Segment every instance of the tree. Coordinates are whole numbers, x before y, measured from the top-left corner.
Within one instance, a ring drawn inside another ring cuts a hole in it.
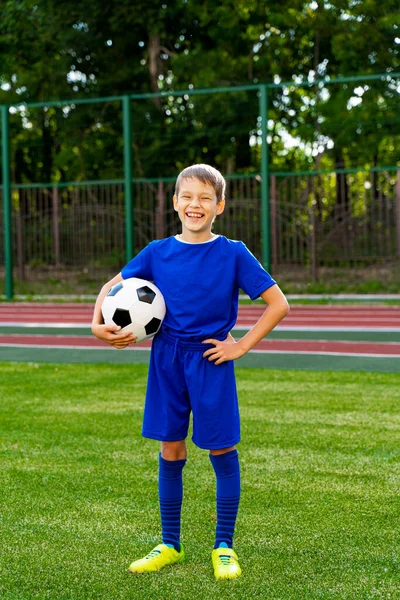
[[[389,148],[398,149],[399,137],[392,130],[397,121],[399,93],[394,81],[350,85],[310,86],[310,81],[322,77],[334,78],[380,72],[390,73],[398,68],[398,15],[395,0],[373,0],[289,1],[261,3],[256,0],[206,0],[199,5],[185,0],[158,2],[154,0],[96,2],[92,0],[54,2],[50,0],[4,0],[0,25],[0,48],[3,60],[0,69],[1,101],[10,104],[72,98],[84,98],[185,89],[192,89],[294,80],[305,83],[303,87],[277,87],[271,94],[269,109],[271,142],[270,157],[272,168],[283,170],[376,164],[391,158]],[[256,172],[259,168],[258,98],[255,92],[236,92],[229,94],[153,98],[133,102],[135,174],[145,177],[175,175],[180,166],[203,159],[217,164],[226,172]],[[121,109],[119,101],[102,104],[26,109],[18,108],[12,118],[14,169],[19,182],[122,177]]]

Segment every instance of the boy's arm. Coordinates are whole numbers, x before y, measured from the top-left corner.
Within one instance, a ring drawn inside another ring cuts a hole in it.
[[[119,349],[124,348],[130,344],[135,343],[136,337],[131,333],[126,333],[120,334],[116,333],[122,328],[116,325],[105,325],[102,314],[101,309],[102,304],[105,297],[109,291],[114,285],[123,280],[121,273],[120,273],[105,284],[102,288],[96,300],[92,321],[92,333],[98,338],[108,343],[114,347]]]
[[[237,341],[232,341],[231,335],[224,341],[220,341],[213,339],[204,340],[203,343],[213,344],[216,346],[208,350],[202,356],[207,357],[209,361],[215,361],[216,366],[217,365],[229,360],[234,360],[241,357],[250,350],[269,333],[273,330],[278,323],[287,315],[290,309],[285,296],[277,285],[273,285],[260,295],[268,306],[258,321],[242,338]]]

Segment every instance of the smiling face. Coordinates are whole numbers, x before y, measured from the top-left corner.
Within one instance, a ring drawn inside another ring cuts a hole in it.
[[[218,204],[216,193],[212,185],[204,183],[197,179],[193,178],[183,178],[179,188],[178,196],[174,196],[174,208],[178,213],[182,226],[182,231],[181,238],[185,241],[195,243],[207,241],[212,237],[211,229],[215,217],[223,212],[226,200],[222,199]]]

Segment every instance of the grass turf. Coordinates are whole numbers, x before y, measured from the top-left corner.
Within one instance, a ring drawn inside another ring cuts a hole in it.
[[[239,444],[242,472],[242,496],[235,541],[244,575],[237,581],[215,582],[210,564],[215,525],[215,478],[206,453],[189,444],[189,459],[184,472],[183,540],[188,556],[187,562],[150,575],[134,576],[127,574],[128,563],[146,553],[161,540],[157,500],[157,442],[141,438],[140,428],[147,369],[146,365],[65,365],[4,363],[0,365],[0,533],[0,600],[54,600],[191,599],[261,599],[286,600],[399,598],[400,580],[399,425],[400,376],[395,374],[337,373],[236,369],[241,406],[243,441]]]

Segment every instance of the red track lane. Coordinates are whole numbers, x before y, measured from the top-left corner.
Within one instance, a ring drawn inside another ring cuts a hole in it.
[[[298,327],[359,327],[365,329],[373,327],[400,328],[400,306],[340,306],[318,305],[298,306],[294,305],[289,314],[279,326],[283,328]],[[26,323],[65,324],[90,325],[93,309],[93,305],[77,304],[41,304],[21,303],[8,305],[4,304],[0,305],[0,324],[15,323]],[[263,305],[240,305],[237,326],[251,326],[263,312]]]
[[[330,341],[278,340],[263,340],[253,349],[259,351],[293,353],[301,352],[308,353],[332,353],[364,355],[368,354],[400,357],[400,343],[374,343]],[[81,336],[41,335],[30,335],[13,334],[0,336],[0,346],[10,346],[19,345],[23,346],[52,347],[98,348],[111,350],[115,350],[110,346],[93,337]],[[151,341],[147,341],[126,348],[133,351],[137,348],[151,348]]]

